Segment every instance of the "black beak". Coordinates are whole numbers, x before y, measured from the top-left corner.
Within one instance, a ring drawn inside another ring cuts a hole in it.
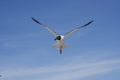
[[[61,36],[57,36],[54,40],[60,40],[61,38]]]
[[[54,40],[58,40],[57,36]]]
[[[58,40],[58,37],[57,37],[53,40]]]

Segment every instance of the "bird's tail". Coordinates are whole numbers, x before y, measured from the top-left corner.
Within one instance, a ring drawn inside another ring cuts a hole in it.
[[[54,46],[52,47],[56,48],[60,49],[61,47],[59,44],[52,45]],[[62,45],[62,49],[65,48],[69,47],[68,44],[63,43],[65,44]]]

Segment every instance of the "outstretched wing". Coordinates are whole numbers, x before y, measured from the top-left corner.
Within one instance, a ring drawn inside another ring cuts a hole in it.
[[[82,26],[80,26],[70,31],[64,35],[65,38],[69,36],[73,33],[77,31],[82,28],[83,28],[87,26],[93,22],[93,20],[91,21],[86,24]]]
[[[45,28],[46,29],[56,37],[59,35],[53,30],[46,25],[45,25],[38,21],[34,18],[32,17],[33,22],[34,21]]]

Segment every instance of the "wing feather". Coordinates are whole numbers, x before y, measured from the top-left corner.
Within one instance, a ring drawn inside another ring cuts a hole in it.
[[[46,25],[45,25],[38,21],[34,18],[32,16],[32,20],[36,22],[38,24],[42,26],[46,29],[52,34],[56,37],[57,36],[59,35],[53,30]]]
[[[69,36],[80,29],[85,27],[92,23],[93,21],[93,20],[89,22],[82,26],[80,26],[68,32],[64,35],[65,38]]]

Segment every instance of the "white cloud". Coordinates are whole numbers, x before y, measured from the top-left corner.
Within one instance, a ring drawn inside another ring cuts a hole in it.
[[[20,78],[29,77],[33,78],[31,77],[36,77],[36,80],[74,80],[78,78],[83,78],[93,76],[99,74],[103,74],[109,72],[113,70],[120,69],[120,59],[113,59],[111,60],[104,60],[85,63],[79,63],[79,61],[73,63],[72,61],[72,63],[64,64],[63,63],[58,65],[52,64],[54,65],[48,66],[46,66],[34,68],[20,68],[5,70],[2,72],[2,76],[3,74],[5,78],[9,78],[9,80],[15,78]]]

